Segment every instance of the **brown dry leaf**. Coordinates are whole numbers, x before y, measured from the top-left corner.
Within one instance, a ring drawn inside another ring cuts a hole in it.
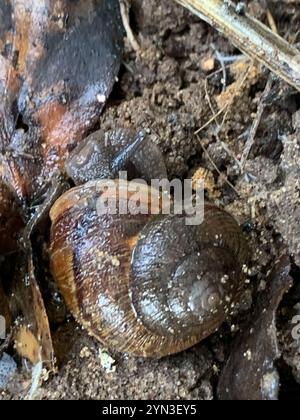
[[[257,65],[253,64],[249,64],[249,61],[245,60],[237,60],[231,67],[230,65],[230,70],[234,77],[235,81],[231,85],[227,86],[226,90],[219,95],[215,98],[219,109],[224,109],[232,103],[235,98],[243,96],[245,92],[248,88],[256,83],[261,75],[261,69]]]
[[[23,227],[24,223],[21,217],[20,212],[15,199],[13,191],[6,184],[1,182],[1,175],[0,178],[0,254],[3,255],[10,252],[17,250],[17,237],[14,233],[19,230]],[[0,167],[1,165],[1,159],[0,161]]]
[[[18,331],[15,336],[15,347],[19,355],[27,359],[35,366],[41,359],[41,354],[42,350],[36,338],[32,332],[26,327],[22,326]]]
[[[31,272],[30,276],[31,280],[31,289],[33,304],[33,312],[35,317],[36,325],[36,335],[38,342],[41,347],[41,359],[50,369],[54,370],[54,353],[49,322],[44,303],[40,290],[35,277],[32,264],[31,268]]]
[[[30,213],[29,209],[36,198],[40,199],[48,186],[49,180],[56,171],[63,169],[64,162],[71,148],[83,138],[95,125],[117,78],[122,57],[123,43],[123,29],[118,0],[51,0],[47,1],[25,0],[1,0],[0,5],[0,185],[9,185],[12,192],[23,206],[24,214]],[[53,369],[53,350],[48,319],[41,294],[35,276],[30,245],[17,264],[14,283],[14,292],[17,310],[23,317],[24,325],[30,325],[30,334],[21,330],[21,340],[30,341],[31,360],[36,360],[36,351],[43,362]],[[22,228],[15,224],[15,232],[17,235]],[[8,203],[5,213],[9,211],[13,198]]]
[[[0,147],[7,152],[0,162],[0,173],[14,188],[21,199],[38,195],[54,170],[61,167],[70,147],[82,139],[95,124],[116,80],[122,56],[123,33],[118,0],[51,0],[47,1],[25,0],[2,0],[0,4]]]
[[[20,259],[15,277],[15,281],[13,289],[13,296],[16,301],[16,305],[21,313],[22,325],[30,326],[30,331],[34,338],[39,348],[39,361],[43,362],[51,371],[55,371],[55,363],[53,346],[48,318],[43,300],[37,281],[36,281],[32,257],[29,249],[28,256]]]

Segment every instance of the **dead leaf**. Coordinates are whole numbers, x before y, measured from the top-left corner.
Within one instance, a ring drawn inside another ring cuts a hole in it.
[[[41,348],[36,338],[32,332],[26,327],[22,326],[16,334],[15,339],[15,347],[19,355],[27,359],[35,366],[41,359]]]
[[[55,364],[54,353],[49,322],[42,296],[37,282],[35,277],[35,273],[31,253],[28,249],[28,255],[21,258],[18,264],[19,266],[16,272],[16,276],[13,291],[13,295],[17,306],[21,312],[21,327],[17,331],[17,343],[22,345],[22,339],[25,338],[25,343],[29,335],[35,355],[35,363],[39,362],[43,362],[51,371],[55,371]],[[28,330],[27,326],[30,326],[30,330],[25,335],[24,328]],[[30,362],[34,359],[29,358]],[[39,358],[36,358],[37,353]],[[24,353],[18,352],[22,355]],[[16,347],[19,349],[19,345]]]
[[[221,400],[277,400],[279,392],[280,379],[274,362],[280,357],[281,353],[278,346],[276,322],[276,315],[278,307],[285,293],[289,291],[293,283],[292,279],[289,274],[291,270],[291,265],[289,257],[283,256],[276,264],[273,271],[269,277],[266,290],[262,292],[248,322],[241,328],[241,332],[236,339],[228,361],[221,375],[218,387],[218,395]]]
[[[55,169],[62,166],[69,148],[82,139],[95,124],[113,87],[118,73],[122,55],[123,33],[118,0],[64,0],[37,1],[33,0],[3,0],[0,6],[0,146],[6,153],[0,162],[0,172],[18,194],[20,198],[37,196]]]
[[[104,106],[116,80],[122,58],[123,40],[123,30],[118,0],[18,0],[2,0],[0,4],[0,185],[9,185],[13,194],[23,206],[23,214],[28,216],[31,205],[36,198],[40,199],[47,188],[49,180],[57,170],[63,170],[64,162],[69,152],[94,126]],[[43,301],[35,275],[32,257],[31,243],[27,245],[25,252],[17,257],[14,291],[16,306],[24,325],[17,333],[17,346],[19,353],[34,363],[42,361],[52,370],[54,366],[53,349],[49,324]],[[11,196],[6,206],[1,208],[0,223],[10,216],[13,200]],[[0,251],[8,251],[8,242],[3,234],[0,238]],[[21,227],[10,217],[16,235],[20,233]]]

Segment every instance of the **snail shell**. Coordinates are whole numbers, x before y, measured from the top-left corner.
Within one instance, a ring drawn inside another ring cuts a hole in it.
[[[75,318],[94,336],[108,347],[139,356],[150,357],[162,357],[187,349],[216,331],[229,316],[238,299],[243,282],[243,266],[248,261],[248,248],[243,235],[237,223],[229,214],[210,204],[205,204],[205,221],[199,226],[186,226],[185,216],[163,215],[162,202],[156,207],[157,214],[119,214],[119,207],[116,215],[99,215],[97,211],[98,199],[107,193],[100,179],[75,188],[62,195],[51,210],[52,229],[51,234],[51,261],[53,273],[68,306]],[[129,192],[126,181],[115,181],[116,191],[110,193],[119,205],[128,204],[135,196]],[[153,191],[147,186],[139,186],[142,193],[141,204],[147,203]]]

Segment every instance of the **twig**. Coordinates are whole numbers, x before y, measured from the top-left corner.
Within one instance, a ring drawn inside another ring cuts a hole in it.
[[[205,96],[212,114],[215,118],[215,122],[219,131],[220,128],[220,125],[216,116],[216,112],[213,106],[208,90],[208,79],[206,76],[205,83]]]
[[[224,92],[226,91],[227,83],[227,73],[224,61],[222,58],[222,57],[218,50],[214,47],[215,53],[215,55],[221,66],[223,76],[222,83],[222,91]]]
[[[270,27],[274,33],[278,34],[278,31],[276,23],[274,18],[269,9],[267,9],[267,16],[268,22]]]
[[[227,109],[228,105],[227,103],[224,107],[223,107],[215,114],[201,127],[196,131],[195,132],[194,134],[198,134],[206,128],[213,122],[216,120],[219,115],[220,115]]]
[[[231,67],[232,66],[232,62],[234,61],[241,60],[239,61],[243,60],[247,61],[248,59],[246,56],[241,54],[241,55],[230,56],[228,57],[223,57],[223,61],[228,63],[225,67],[226,69]],[[217,75],[223,71],[222,68],[220,68],[218,69],[206,76],[206,79],[210,79]]]
[[[205,81],[205,95],[209,105],[211,111],[215,119],[216,126],[217,126],[215,131],[214,134],[218,142],[228,155],[232,157],[238,165],[240,168],[240,163],[234,154],[229,148],[221,139],[219,134],[225,122],[226,118],[228,114],[228,109],[227,109],[222,121],[221,125],[219,124],[216,113],[212,104],[212,102],[209,95],[208,88],[208,78],[206,78]]]
[[[220,131],[225,122],[230,109],[234,101],[235,97],[235,95],[233,95],[230,101],[226,103],[216,114],[210,101],[210,108],[213,114],[212,118],[209,119],[204,125],[194,132],[195,135],[199,134],[202,131],[209,126],[212,122],[216,121],[218,127],[218,131],[217,133],[218,135]],[[249,72],[249,66],[240,79],[239,85],[237,90],[239,91],[243,85],[248,76]],[[223,117],[221,125],[220,126],[217,120],[217,119],[225,110],[225,113]],[[207,94],[207,85],[206,87],[206,96]]]
[[[222,175],[221,171],[220,171],[215,163],[209,154],[207,150],[202,143],[200,137],[197,135],[198,140],[201,147],[203,151],[218,174],[220,175],[218,176],[222,176]],[[236,189],[233,185],[228,179],[226,176],[225,179],[226,183],[230,186],[237,195],[238,196],[240,195]]]
[[[248,158],[254,143],[256,134],[260,124],[265,108],[266,104],[266,100],[270,93],[273,85],[274,79],[272,73],[269,77],[263,93],[260,100],[255,118],[251,127],[247,141],[241,158],[240,163],[241,170],[243,170],[246,162]]]
[[[129,5],[128,0],[119,0],[120,5],[120,9],[123,23],[126,33],[129,42],[133,49],[136,53],[140,53],[140,47],[134,35],[130,25],[129,18],[129,9],[130,9]]]
[[[242,172],[246,162],[248,158],[254,143],[256,134],[260,124],[263,114],[265,107],[265,101],[269,94],[272,88],[274,79],[272,74],[270,74],[266,85],[258,106],[256,115],[250,130],[249,134],[240,162],[240,168]],[[279,33],[274,19],[269,9],[267,11],[267,16],[269,24],[274,33]]]
[[[223,0],[174,0],[178,3],[187,8],[195,14],[206,21],[230,39],[239,49],[252,58],[258,60],[273,72],[300,91],[300,51],[260,22],[247,14],[239,14],[235,8]]]

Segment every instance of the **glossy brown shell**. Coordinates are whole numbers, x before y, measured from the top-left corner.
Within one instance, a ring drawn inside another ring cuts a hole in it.
[[[97,215],[98,198],[105,194],[102,181],[93,181],[69,191],[58,200],[51,211],[52,228],[51,233],[51,262],[54,276],[70,310],[81,325],[108,347],[139,356],[150,357],[160,357],[179,352],[194,345],[215,331],[230,314],[241,288],[242,267],[247,261],[248,249],[239,227],[233,218],[225,212],[211,205],[205,206],[205,223],[196,227],[186,226],[182,217],[143,214],[133,215]],[[188,305],[185,313],[184,283],[187,272],[189,293],[194,291],[193,275],[199,267],[199,276],[204,272],[205,282],[187,299]],[[113,181],[115,185],[124,187],[114,194],[124,203],[134,198],[131,194],[126,199],[127,182]],[[196,319],[190,307],[190,298],[196,307],[199,298],[200,321]],[[144,185],[142,202],[150,197],[151,188]],[[170,308],[178,301],[180,310],[173,318]],[[179,263],[173,279],[166,275],[173,270],[170,265],[177,264],[178,259]],[[187,252],[194,241],[197,251],[190,256]],[[154,305],[154,309],[146,302],[145,297]],[[157,209],[158,214],[162,211],[161,202]],[[200,260],[193,266],[193,261],[197,256]],[[186,263],[184,257],[192,259]],[[172,297],[178,290],[178,296]]]

